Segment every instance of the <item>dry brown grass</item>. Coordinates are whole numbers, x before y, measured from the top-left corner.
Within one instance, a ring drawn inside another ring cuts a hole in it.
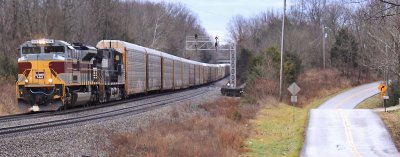
[[[308,103],[311,99],[322,96],[329,95],[330,93],[361,84],[374,81],[376,80],[374,75],[360,75],[359,79],[357,75],[349,77],[344,75],[336,69],[329,69],[323,70],[317,69],[313,69],[305,72],[300,75],[297,81],[301,89],[298,100],[299,100],[298,106],[303,106]]]
[[[380,116],[383,120],[391,135],[392,139],[394,142],[398,150],[400,150],[400,124],[399,126],[400,118],[400,111],[396,111],[392,112],[380,112],[379,114]]]
[[[299,105],[303,106],[308,103],[310,103],[308,101],[316,97],[324,95],[327,95],[333,91],[335,91],[346,88],[351,87],[351,81],[342,75],[341,74],[338,70],[334,69],[330,69],[324,70],[313,69],[301,74],[298,79],[298,83],[301,89],[301,91],[299,94]]]
[[[19,113],[20,111],[17,106],[15,84],[9,81],[7,81],[0,79],[0,116],[8,115],[13,114]]]
[[[195,157],[200,156],[225,156],[230,157],[235,156],[239,156],[241,152],[245,151],[243,148],[244,144],[243,142],[248,135],[246,125],[247,121],[255,116],[256,111],[260,107],[253,105],[239,105],[239,99],[233,98],[222,98],[214,102],[198,106],[198,111],[194,115],[187,117],[181,116],[183,111],[172,110],[168,119],[154,121],[151,125],[140,129],[132,133],[114,134],[111,139],[112,145],[107,149],[110,156],[143,156],[147,157],[160,156],[191,156]]]

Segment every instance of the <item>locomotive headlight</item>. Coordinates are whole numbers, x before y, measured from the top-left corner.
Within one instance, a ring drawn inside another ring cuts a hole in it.
[[[52,83],[53,81],[52,77],[51,79],[50,77],[48,80],[49,83]]]
[[[25,79],[25,83],[28,83],[30,81],[27,79]]]
[[[38,40],[38,44],[45,44],[46,42],[46,41],[42,39],[43,40]]]

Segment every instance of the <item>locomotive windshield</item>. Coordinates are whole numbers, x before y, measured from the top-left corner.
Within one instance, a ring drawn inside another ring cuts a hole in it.
[[[39,54],[41,52],[40,47],[22,47],[22,54]]]
[[[44,46],[44,53],[64,53],[65,51],[65,47],[63,46]],[[41,47],[37,46],[38,47],[22,47],[22,54],[37,54],[41,53]]]
[[[63,46],[45,46],[44,49],[44,53],[64,53],[65,51],[65,47]]]

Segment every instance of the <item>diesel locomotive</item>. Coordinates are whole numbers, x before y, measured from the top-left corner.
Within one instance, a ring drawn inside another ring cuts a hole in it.
[[[69,43],[61,40],[45,39],[35,40],[27,41],[21,45],[19,49],[21,57],[18,60],[18,78],[16,84],[16,91],[19,107],[28,111],[53,111],[78,106],[94,105],[101,103],[128,98],[133,95],[155,91],[172,90],[193,87],[219,80],[229,74],[229,64],[208,64],[190,60],[171,55],[167,53],[118,40],[100,40],[95,47],[90,46],[79,43]]]

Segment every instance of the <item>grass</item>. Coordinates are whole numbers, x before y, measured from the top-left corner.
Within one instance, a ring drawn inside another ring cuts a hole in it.
[[[304,139],[305,130],[307,123],[309,110],[320,106],[321,104],[341,91],[341,90],[322,98],[315,99],[303,108],[295,107],[281,103],[277,106],[273,107],[267,107],[263,109],[257,114],[256,119],[250,121],[251,125],[253,128],[253,134],[246,141],[246,146],[250,151],[244,155],[247,156],[262,157],[266,156],[287,157],[299,156]],[[276,104],[279,102],[275,101],[270,104]]]
[[[383,120],[391,135],[392,139],[393,140],[395,144],[397,149],[400,150],[400,115],[400,111],[398,110],[399,111],[387,112],[380,112],[379,114],[380,116]]]
[[[358,109],[371,109],[383,107],[383,106],[382,102],[383,104],[382,97],[379,95],[381,94],[376,94],[378,95],[375,95],[365,100],[355,107]]]

